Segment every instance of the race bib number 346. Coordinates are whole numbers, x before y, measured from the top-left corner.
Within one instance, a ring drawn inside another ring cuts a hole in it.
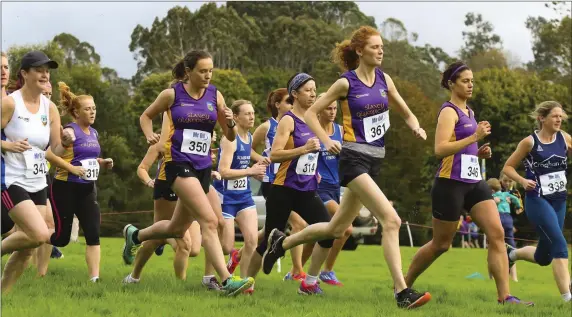
[[[544,195],[549,195],[554,193],[566,191],[567,180],[566,176],[565,171],[559,171],[539,176],[542,193]]]
[[[47,164],[45,157],[45,151],[37,150],[38,149],[34,149],[23,152],[25,160],[26,166],[26,175],[25,173],[26,178],[38,178],[45,177],[48,171]]]
[[[210,148],[211,140],[211,134],[207,132],[199,130],[189,129],[184,129],[183,134],[183,139],[181,148],[181,152],[203,156],[207,156],[209,152]]]
[[[461,157],[461,175],[460,175],[462,179],[475,180],[482,180],[480,169],[479,161],[477,156],[471,155],[462,154]]]
[[[368,117],[364,118],[363,121],[365,138],[368,143],[370,143],[379,139],[382,138],[389,128],[390,126],[389,116],[389,112],[387,111],[382,113]]]

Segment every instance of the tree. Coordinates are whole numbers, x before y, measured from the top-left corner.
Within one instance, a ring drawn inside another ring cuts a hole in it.
[[[466,62],[473,72],[477,72],[489,68],[503,68],[508,67],[506,58],[503,52],[499,49],[494,48],[484,51],[478,52],[468,58]]]
[[[467,60],[471,57],[480,53],[502,46],[502,41],[500,36],[492,33],[494,28],[490,22],[484,21],[481,14],[470,13],[466,13],[464,25],[470,29],[462,32],[465,43],[460,52],[460,56],[463,60]]]

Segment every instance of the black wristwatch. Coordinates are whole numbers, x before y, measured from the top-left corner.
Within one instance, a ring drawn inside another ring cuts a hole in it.
[[[236,122],[233,120],[232,119],[232,123],[230,126],[227,122],[227,126],[229,129],[233,129],[236,125]]]

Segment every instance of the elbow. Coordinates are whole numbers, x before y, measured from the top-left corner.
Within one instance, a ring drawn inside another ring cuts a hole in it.
[[[443,150],[441,146],[436,145],[434,149],[434,151],[436,158],[441,159],[445,157],[446,156],[444,151]]]
[[[223,179],[229,179],[231,176],[229,174],[230,169],[226,168],[222,169],[218,169],[220,170],[218,171]]]

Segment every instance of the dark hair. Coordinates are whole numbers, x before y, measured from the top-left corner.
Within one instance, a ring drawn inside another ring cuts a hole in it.
[[[341,43],[337,43],[332,52],[332,61],[338,65],[344,71],[356,69],[359,65],[359,57],[356,51],[356,49],[365,47],[369,38],[375,35],[380,35],[378,30],[370,26],[361,26],[359,29],[353,32],[351,39],[342,41]]]
[[[465,64],[464,62],[460,61],[456,61],[448,66],[444,72],[442,73],[441,86],[442,87],[448,90],[450,90],[450,88],[449,83],[448,85],[449,80],[454,83],[459,77],[460,73],[466,70],[470,70],[470,67]]]
[[[176,64],[172,70],[172,75],[175,81],[183,81],[187,79],[185,69],[186,68],[194,69],[198,61],[202,59],[213,58],[208,52],[201,50],[192,50],[187,53],[183,59]]]
[[[298,83],[297,87],[294,87],[293,91],[299,91],[300,88],[304,86],[307,82],[312,81],[315,79],[311,77],[307,77],[306,79],[299,83]],[[288,80],[287,85],[288,89],[290,89],[291,84],[292,80],[302,73],[296,73]],[[289,94],[288,99],[287,97],[286,102],[293,105],[294,103],[294,98],[292,94]],[[306,76],[310,76],[308,75],[306,74]]]
[[[287,89],[285,88],[278,88],[273,91],[268,95],[267,102],[267,108],[269,112],[273,118],[277,118],[278,114],[278,110],[276,106],[276,103],[280,103],[284,97],[288,95]]]
[[[237,100],[233,102],[231,106],[231,109],[234,115],[238,115],[240,112],[241,106],[245,104],[251,104],[252,106],[252,102],[248,100]]]

